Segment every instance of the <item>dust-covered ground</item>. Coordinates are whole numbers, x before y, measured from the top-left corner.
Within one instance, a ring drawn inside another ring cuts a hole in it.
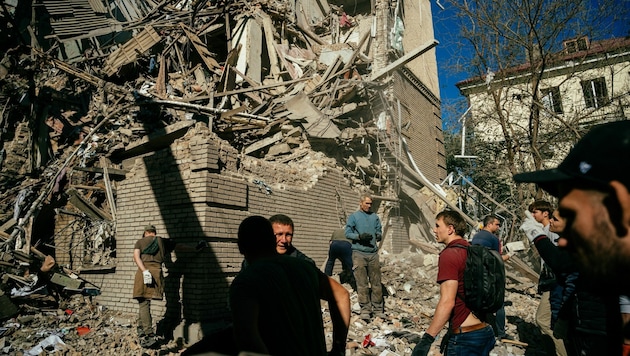
[[[187,348],[182,340],[166,340],[152,349],[141,348],[136,332],[136,315],[122,313],[112,310],[85,296],[78,295],[62,301],[55,307],[52,298],[45,296],[20,300],[14,299],[14,303],[19,305],[19,311],[16,317],[2,321],[0,329],[0,354],[13,355],[43,355],[47,354],[66,355],[177,355]],[[347,355],[410,355],[414,345],[430,323],[439,295],[439,290],[435,278],[437,271],[436,266],[424,266],[424,257],[421,253],[407,252],[399,255],[382,254],[381,258],[384,289],[388,291],[385,299],[387,320],[376,318],[367,323],[358,317],[358,306],[356,294],[349,285],[345,285],[351,292],[353,311],[348,338]],[[533,288],[523,288],[508,281],[506,297],[507,332],[516,342],[526,343],[527,346],[498,341],[491,355],[545,355],[545,342],[534,321],[538,299],[532,292]],[[324,321],[328,342],[332,335],[328,311],[323,303]],[[434,344],[431,354],[438,355],[441,336]]]

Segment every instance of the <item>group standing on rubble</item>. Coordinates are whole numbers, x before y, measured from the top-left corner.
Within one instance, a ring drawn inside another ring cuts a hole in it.
[[[572,355],[627,355],[630,350],[630,334],[627,323],[630,318],[630,303],[625,295],[630,294],[630,285],[625,277],[630,256],[630,172],[627,164],[613,165],[630,157],[630,122],[624,121],[594,129],[582,139],[556,169],[514,176],[517,182],[534,182],[559,199],[559,208],[555,209],[546,201],[535,201],[526,212],[520,229],[539,252],[549,272],[549,284],[544,286],[536,320],[542,331],[557,340],[554,353]],[[244,267],[230,287],[230,305],[233,317],[233,341],[237,350],[282,355],[301,354],[344,355],[351,312],[348,291],[331,277],[332,265],[327,266],[325,275],[310,258],[293,246],[294,224],[288,216],[279,214],[268,219],[258,216],[246,218],[239,227],[238,248],[245,258]],[[466,266],[466,249],[444,248],[439,258],[437,281],[440,285],[440,295],[431,323],[414,348],[412,355],[428,355],[433,342],[448,322],[448,330],[441,346],[447,354],[488,355],[495,345],[495,332],[500,340],[506,336],[501,313],[495,327],[472,311],[461,297],[465,291],[463,277]],[[371,210],[372,198],[367,194],[360,197],[359,210],[349,216],[342,240],[339,230],[335,239],[351,246],[360,307],[360,318],[385,317],[381,289],[378,243],[382,238],[380,218]],[[146,318],[147,300],[159,295],[164,243],[155,236],[155,227],[149,226],[134,248],[134,258],[138,266],[134,296],[141,304],[139,325],[144,333],[151,333],[150,320]],[[456,245],[468,246],[466,220],[456,211],[444,210],[437,215],[434,230],[436,241],[449,247]],[[501,245],[494,235],[501,222],[494,214],[485,219],[482,234],[474,236],[474,242],[501,253]],[[319,300],[327,300],[333,323],[332,351],[326,351]],[[350,267],[346,256],[341,258],[344,271]],[[148,251],[157,240],[157,256]]]

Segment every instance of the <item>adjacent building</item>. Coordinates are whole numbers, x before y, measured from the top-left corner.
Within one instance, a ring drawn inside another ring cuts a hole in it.
[[[461,93],[468,99],[475,140],[489,143],[504,144],[506,139],[505,130],[523,145],[529,144],[527,137],[531,119],[540,118],[539,142],[546,143],[542,155],[545,159],[543,166],[554,166],[563,158],[571,144],[585,130],[594,125],[614,120],[624,120],[630,118],[630,38],[615,38],[604,40],[591,40],[584,36],[564,41],[562,50],[546,57],[544,69],[539,80],[532,78],[539,73],[531,68],[541,63],[525,63],[498,73],[468,79],[457,84]],[[523,165],[531,163],[524,160]]]

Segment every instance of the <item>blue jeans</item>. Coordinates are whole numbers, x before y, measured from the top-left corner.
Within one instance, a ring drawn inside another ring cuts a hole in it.
[[[343,271],[352,271],[353,266],[352,255],[351,243],[346,241],[338,240],[332,240],[330,244],[328,255],[328,259],[326,263],[325,270],[325,275],[332,276],[335,260],[338,259],[341,261]]]
[[[502,305],[500,309],[495,313],[496,318],[495,323],[497,335],[500,339],[501,338],[506,336],[505,326],[506,328],[506,317],[504,305]]]
[[[458,334],[451,334],[445,356],[473,356],[471,355],[487,356],[494,347],[495,345],[495,339],[493,330],[491,326],[488,324],[485,328],[475,331]]]

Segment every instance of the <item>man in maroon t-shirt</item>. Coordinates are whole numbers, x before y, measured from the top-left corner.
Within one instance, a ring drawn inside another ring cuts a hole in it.
[[[428,354],[431,345],[446,323],[449,322],[449,340],[447,345],[448,351],[443,353],[446,355],[488,355],[495,343],[494,333],[491,326],[477,318],[465,304],[461,296],[465,299],[463,278],[467,254],[467,250],[462,248],[449,248],[455,245],[469,246],[469,242],[461,237],[467,232],[467,224],[461,215],[454,211],[446,210],[439,213],[436,218],[436,223],[433,229],[437,242],[445,244],[446,248],[439,255],[437,282],[440,284],[440,297],[431,323],[420,341],[413,350],[412,356],[424,356]]]

